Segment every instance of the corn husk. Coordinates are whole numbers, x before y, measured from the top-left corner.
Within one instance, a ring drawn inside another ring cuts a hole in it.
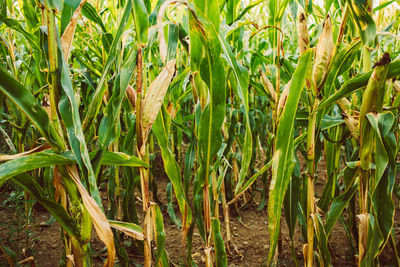
[[[360,111],[360,127],[362,127],[364,119],[367,113],[372,112],[380,112],[382,109],[385,86],[386,79],[389,68],[390,59],[390,55],[386,52],[382,57],[379,62],[377,62],[369,80],[366,88],[363,94],[363,99]]]
[[[137,97],[136,91],[134,89],[131,85],[128,85],[126,92],[127,98],[133,109],[135,109]]]
[[[269,79],[268,78],[266,74],[261,69],[260,71],[261,81],[264,87],[264,89],[271,97],[274,102],[276,102],[276,93],[273,85]]]
[[[309,35],[307,27],[307,21],[306,17],[304,13],[301,13],[299,17],[298,30],[298,38],[299,52],[301,56],[309,47]]]
[[[316,50],[315,63],[314,61],[312,80],[313,78],[313,91],[315,95],[318,95],[320,86],[323,81],[330,60],[334,49],[334,45],[332,31],[332,22],[329,14],[324,23],[324,28],[319,40]]]
[[[285,87],[282,92],[280,96],[277,108],[277,115],[278,121],[283,110],[286,103],[289,92],[289,91],[291,84],[291,80]]]

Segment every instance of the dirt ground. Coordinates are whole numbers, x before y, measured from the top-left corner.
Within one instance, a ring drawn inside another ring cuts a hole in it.
[[[269,248],[266,207],[263,211],[256,211],[256,205],[254,204],[240,210],[241,222],[238,216],[231,216],[230,221],[232,236],[232,251],[228,258],[228,267],[241,266],[265,266],[266,259]],[[57,266],[63,251],[59,225],[55,223],[44,225],[50,216],[46,211],[39,207],[35,207],[33,211],[32,231],[30,251],[26,254],[33,255],[36,266],[50,267]],[[184,266],[182,254],[182,233],[170,219],[167,212],[165,189],[168,181],[166,175],[159,175],[158,180],[158,199],[165,204],[161,206],[163,212],[166,235],[166,249],[173,266]],[[17,219],[15,210],[11,210],[2,205],[9,193],[2,191],[0,198],[0,242],[4,245],[14,248],[18,246],[23,248],[25,240],[25,234],[23,228],[18,235],[10,230]],[[333,266],[356,266],[349,242],[342,226],[337,222],[330,237],[330,247],[332,258]],[[282,248],[279,266],[296,266],[292,259],[288,228],[282,213]],[[204,266],[204,244],[199,235],[196,231],[193,238],[193,257],[198,266]],[[301,235],[299,226],[297,223],[294,239],[295,252],[299,265],[303,265],[302,246],[304,242]],[[105,256],[104,248],[93,231],[93,247],[99,256],[94,257],[94,266],[102,266],[102,260]],[[399,229],[400,220],[398,206],[399,201],[395,200],[396,206],[395,229]],[[316,185],[316,194],[320,195],[323,187],[321,179]],[[221,214],[221,232],[225,238],[224,220]],[[0,255],[0,266],[5,263],[4,255]],[[319,169],[321,178],[323,177],[324,163]],[[130,254],[140,264],[141,258]],[[175,213],[179,215],[179,209],[175,204]],[[20,255],[19,259],[24,259],[25,255]],[[137,203],[139,212],[141,203]],[[390,259],[390,253],[384,257]]]

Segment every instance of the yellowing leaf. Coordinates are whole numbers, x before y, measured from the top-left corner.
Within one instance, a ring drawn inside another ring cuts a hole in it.
[[[161,72],[154,80],[151,84],[149,89],[143,101],[141,113],[142,115],[142,138],[144,144],[155,120],[156,119],[162,105],[163,100],[175,72],[175,60],[169,61]]]
[[[139,226],[135,224],[131,223],[117,221],[109,220],[109,222],[111,227],[123,232],[127,235],[132,237],[138,240],[144,240],[143,229]]]

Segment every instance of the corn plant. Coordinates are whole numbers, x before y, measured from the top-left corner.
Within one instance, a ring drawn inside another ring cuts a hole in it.
[[[344,228],[357,266],[379,266],[381,252],[391,246],[396,263],[400,265],[394,221],[395,209],[394,195],[400,195],[395,179],[398,162],[398,109],[400,105],[400,3],[394,0],[383,2],[347,0],[313,1],[275,0],[271,1],[205,0],[176,1],[172,0],[66,0],[0,0],[0,67],[1,135],[7,148],[0,156],[0,186],[15,183],[23,188],[26,200],[35,199],[59,222],[64,251],[61,257],[66,266],[93,266],[91,242],[92,226],[108,252],[104,266],[131,266],[135,260],[128,256],[128,249],[142,256],[143,266],[168,266],[172,263],[166,244],[165,220],[173,222],[182,231],[182,266],[197,266],[192,255],[194,230],[200,234],[206,266],[227,266],[236,248],[230,224],[260,195],[257,210],[267,213],[268,254],[263,256],[268,266],[278,266],[283,253],[281,224],[287,222],[293,265],[328,266],[334,265],[330,239],[335,224]],[[156,160],[160,160],[168,179],[167,188],[160,188]],[[304,243],[301,248],[295,247],[294,236],[297,226],[302,232]],[[2,251],[12,265],[15,256],[2,244]],[[158,191],[165,191],[168,203],[160,203],[157,196]],[[315,190],[316,182],[324,184],[321,193]],[[303,251],[303,258],[297,258],[296,249]],[[33,207],[27,204],[24,211],[28,214]],[[326,166],[324,178],[320,176],[322,166]],[[130,237],[130,247],[123,241]]]

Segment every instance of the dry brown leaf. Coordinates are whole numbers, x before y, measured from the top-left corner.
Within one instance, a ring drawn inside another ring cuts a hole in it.
[[[305,261],[305,265],[306,267],[307,256],[308,248],[308,244],[303,244],[303,252],[302,250],[303,254],[303,257]]]
[[[81,12],[81,10],[83,6],[87,0],[82,0],[82,1],[75,11],[61,38],[61,46],[63,51],[64,57],[65,62],[68,62],[70,51],[72,44],[73,39],[76,28],[77,22]]]
[[[211,267],[213,266],[213,262],[211,253],[211,249],[209,246],[207,249],[207,246],[204,250],[205,254],[205,263],[206,267]]]
[[[105,267],[110,267],[114,266],[115,256],[116,255],[113,237],[110,224],[108,220],[103,212],[93,198],[89,194],[86,189],[81,182],[77,171],[76,166],[69,166],[68,171],[77,187],[80,193],[85,207],[88,211],[93,223],[95,227],[96,232],[100,239],[106,246],[108,255],[105,263],[104,264]]]
[[[41,145],[32,149],[31,150],[16,154],[10,155],[6,155],[4,154],[0,155],[0,162],[3,161],[7,161],[19,158],[23,156],[28,155],[33,153],[42,151],[47,150],[51,148],[48,144],[43,144],[45,145]]]
[[[400,92],[400,81],[395,81],[393,84],[393,86],[397,92]]]
[[[53,181],[53,185],[55,189],[54,196],[55,201],[58,202],[58,201],[61,195],[63,197],[62,202],[62,203],[66,203],[65,199],[65,191],[64,187],[62,183],[61,175],[58,169],[58,166],[55,166],[54,171]]]
[[[364,258],[365,250],[366,252],[367,242],[368,229],[369,219],[369,215],[368,213],[365,213],[357,215],[357,217],[359,224],[359,259],[360,261]]]

